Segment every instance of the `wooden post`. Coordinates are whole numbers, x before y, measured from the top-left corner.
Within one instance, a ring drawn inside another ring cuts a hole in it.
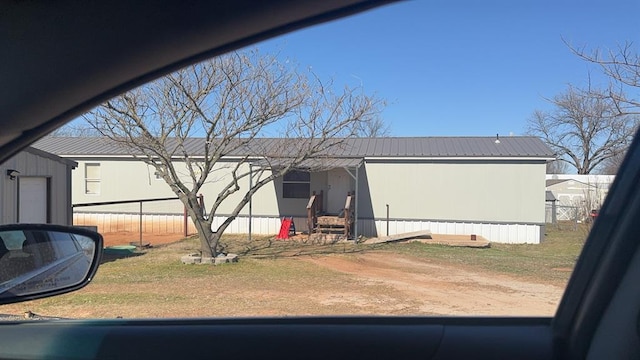
[[[200,194],[197,196],[197,200],[201,209],[202,213],[201,215],[204,217],[206,215],[206,211],[204,201],[204,195],[202,194]]]
[[[141,200],[139,203],[139,245],[141,249],[143,245],[143,238],[142,240],[143,234],[142,236],[143,230],[143,203]]]
[[[184,208],[183,224],[184,230],[184,236],[185,238],[188,237],[188,214],[186,206]]]
[[[310,237],[312,233],[315,226],[316,216],[316,206],[317,206],[316,202],[317,196],[314,191],[311,196],[308,203],[306,208],[307,210],[307,223],[309,235]]]
[[[350,234],[351,220],[351,210],[352,196],[350,191],[349,193],[348,191],[344,209],[345,219],[345,227],[344,225],[345,231],[345,235],[348,239]]]
[[[389,236],[389,204],[386,204],[386,236]]]

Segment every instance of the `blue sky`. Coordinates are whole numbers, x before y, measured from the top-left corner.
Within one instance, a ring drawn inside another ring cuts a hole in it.
[[[606,1],[491,1],[421,0],[395,4],[354,16],[282,36],[257,45],[262,51],[278,52],[280,56],[291,59],[305,67],[310,65],[319,76],[333,78],[336,84],[363,85],[367,92],[376,94],[389,102],[381,117],[391,125],[391,136],[492,136],[497,133],[519,135],[524,133],[527,120],[534,110],[551,108],[545,97],[552,97],[565,89],[567,84],[585,85],[590,75],[592,84],[605,84],[599,69],[579,59],[569,51],[562,39],[578,46],[608,48],[631,40],[640,47],[640,0]]]

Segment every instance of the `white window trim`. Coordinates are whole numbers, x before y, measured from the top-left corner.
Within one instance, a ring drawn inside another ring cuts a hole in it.
[[[100,163],[92,162],[90,163],[85,163],[84,170],[84,191],[85,195],[94,196],[99,196],[101,193],[101,167]],[[99,177],[95,178],[89,178],[87,175],[87,171],[89,166],[97,166],[99,174]],[[89,187],[87,185],[90,183],[97,183],[98,185],[98,191],[96,192],[91,192],[89,191]]]

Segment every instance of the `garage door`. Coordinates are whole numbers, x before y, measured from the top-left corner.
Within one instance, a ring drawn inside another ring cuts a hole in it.
[[[48,217],[48,210],[47,177],[20,177],[19,179],[18,222],[23,223],[47,223]]]

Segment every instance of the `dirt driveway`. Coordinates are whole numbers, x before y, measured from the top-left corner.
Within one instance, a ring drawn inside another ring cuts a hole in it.
[[[455,315],[517,315],[522,316],[537,315],[550,316],[554,314],[564,289],[558,286],[525,281],[505,275],[474,271],[448,265],[430,263],[428,260],[395,254],[373,252],[347,256],[334,256],[312,257],[304,259],[317,265],[352,275],[360,282],[367,285],[380,285],[393,289],[391,296],[383,294],[377,298],[378,306],[385,307],[384,301],[389,308],[403,306],[397,302],[398,297],[404,299],[404,303],[412,303],[411,308],[417,308],[421,314]],[[338,302],[353,301],[355,306],[359,306],[359,299],[369,299],[363,295],[354,293],[319,294],[320,301],[329,304]]]
[[[373,315],[479,315],[552,316],[562,293],[562,286],[477,269],[469,265],[451,265],[442,260],[376,250],[366,252],[296,256],[271,259],[242,258],[237,265],[214,267],[183,266],[179,262],[179,258],[191,244],[183,243],[161,246],[155,246],[145,251],[143,256],[120,259],[103,264],[92,284],[75,293],[53,298],[3,306],[0,312],[22,318],[27,310],[39,315],[69,318],[89,318],[204,317]],[[111,240],[130,241],[127,234]]]

